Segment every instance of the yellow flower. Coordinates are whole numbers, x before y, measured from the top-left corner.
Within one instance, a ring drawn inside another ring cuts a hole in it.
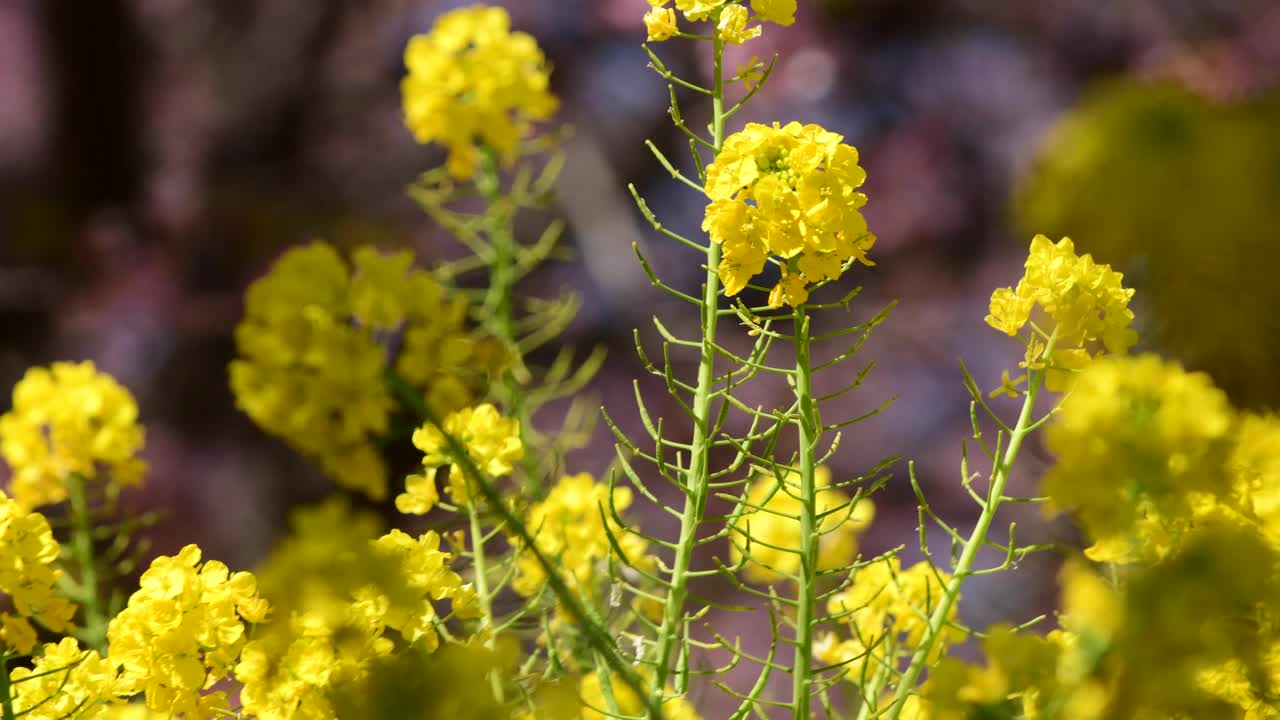
[[[61,720],[72,717],[90,719],[116,716],[110,712],[105,712],[109,706],[100,703],[119,702],[118,696],[126,694],[121,688],[116,665],[92,650],[82,650],[75,639],[67,637],[55,644],[46,644],[30,668],[18,667],[12,671],[14,709],[18,716],[30,720]]]
[[[729,44],[741,44],[760,35],[762,31],[759,25],[748,28],[749,14],[745,7],[735,4],[724,7],[721,12],[717,29],[721,38]]]
[[[415,538],[397,530],[379,537],[381,522],[371,513],[353,512],[345,502],[334,499],[320,506],[299,511],[293,516],[293,533],[279,545],[259,572],[262,591],[274,608],[274,621],[255,629],[254,639],[245,646],[234,674],[243,685],[240,698],[245,712],[263,720],[288,720],[292,718],[336,718],[335,693],[362,686],[381,662],[411,642],[413,650],[434,651],[440,645],[435,624],[441,620],[435,604],[446,600],[457,618],[475,618],[479,609],[474,592],[452,568],[453,554],[441,550],[441,536],[431,531]]]
[[[230,364],[229,375],[238,406],[265,430],[286,440],[344,486],[378,499],[387,495],[387,470],[375,441],[385,433],[398,404],[384,380],[392,359],[401,377],[422,392],[431,408],[443,413],[471,403],[503,360],[499,342],[476,336],[466,328],[467,304],[462,298],[450,297],[428,273],[413,269],[409,252],[383,254],[365,246],[354,251],[352,269],[330,245],[318,242],[284,253],[268,274],[250,287],[246,297],[246,316],[235,331],[239,358]],[[384,343],[390,332],[402,332],[399,356],[390,359]]]
[[[890,640],[899,651],[909,651],[920,644],[927,632],[928,619],[943,597],[945,585],[951,577],[923,561],[902,572],[897,556],[889,556],[852,571],[850,584],[844,589],[832,595],[827,604],[828,613],[838,622],[848,627],[851,639],[858,644],[858,654],[867,656],[873,667],[884,657],[886,640]],[[947,645],[960,639],[960,632],[948,626],[943,629],[933,648],[934,659],[941,656]],[[948,620],[954,620],[957,603],[953,603]],[[850,671],[858,675],[856,668]]]
[[[648,33],[647,40],[656,42],[665,41],[674,35],[678,30],[676,14],[674,9],[658,7],[653,7],[645,14],[643,19]]]
[[[203,705],[202,692],[229,675],[246,641],[246,623],[265,622],[269,606],[257,593],[256,578],[249,572],[231,573],[225,565],[216,561],[202,562],[199,546],[187,545],[175,556],[158,556],[140,578],[138,589],[108,627],[109,661],[121,667],[121,692],[127,694],[145,692],[147,706],[155,712],[196,716]]]
[[[598,673],[589,671],[580,679],[579,688],[582,705],[581,720],[604,720],[620,716],[613,713]],[[643,700],[617,676],[611,675],[609,683],[610,693],[621,717],[639,717],[644,715],[645,707]],[[663,715],[670,720],[700,720],[700,716],[682,695],[667,699],[662,705]]]
[[[1055,350],[1049,369],[1048,385],[1051,391],[1064,391],[1069,388],[1071,375],[1086,365],[1091,358],[1088,346],[1099,345],[1098,355],[1104,351],[1117,354],[1126,352],[1136,341],[1136,334],[1129,326],[1135,316],[1127,306],[1135,291],[1122,286],[1123,275],[1112,270],[1109,265],[1099,265],[1087,254],[1078,256],[1071,240],[1067,237],[1055,244],[1042,234],[1032,240],[1024,276],[1014,288],[999,288],[992,294],[987,324],[1011,336],[1017,335],[1030,321],[1033,310],[1038,306],[1053,322],[1043,331],[1055,334]],[[1043,351],[1043,345],[1037,342],[1029,344],[1026,359],[1028,365],[1034,363]]]
[[[748,492],[742,514],[732,523],[731,556],[734,565],[746,560],[744,571],[747,578],[757,583],[771,583],[801,570],[799,513],[804,509],[799,496],[799,476],[791,473],[782,483],[772,476],[762,476],[754,482]],[[818,570],[846,567],[857,557],[857,538],[870,524],[874,516],[874,505],[865,497],[853,505],[850,497],[840,489],[830,488],[830,471],[825,467],[818,467],[815,475],[816,495],[816,511],[819,517]]]
[[[531,133],[533,122],[550,119],[559,104],[549,89],[549,66],[535,40],[525,32],[510,32],[510,18],[504,8],[478,5],[447,12],[439,17],[428,34],[413,36],[405,50],[405,62],[408,72],[401,85],[406,124],[420,143],[440,142],[449,148],[448,167],[452,177],[466,180],[474,175],[480,146],[494,151],[508,164],[517,157],[520,141]]]
[[[1046,432],[1046,445],[1058,460],[1045,477],[1044,490],[1053,508],[1074,511],[1092,539],[1129,538],[1142,544],[1154,543],[1162,533],[1189,526],[1202,512],[1198,505],[1206,497],[1233,505],[1234,484],[1226,469],[1235,414],[1225,395],[1203,373],[1190,373],[1153,355],[1134,357],[1106,357],[1095,361],[1082,371]]]
[[[443,422],[443,430],[431,423],[424,424],[413,435],[413,444],[424,453],[424,467],[431,471],[449,465],[449,492],[452,502],[460,504],[467,502],[471,496],[466,473],[451,449],[446,436],[451,437],[462,445],[474,465],[492,479],[512,473],[515,463],[524,458],[524,447],[521,439],[519,420],[512,418],[504,418],[493,405],[487,403],[451,413]],[[411,476],[405,492],[396,498],[397,509],[406,514],[425,514],[435,503],[434,472],[424,476]]]
[[[838,278],[850,263],[874,264],[866,255],[875,241],[860,210],[866,204],[866,196],[856,190],[866,179],[855,148],[842,143],[843,137],[814,125],[791,123],[785,126],[752,124],[727,138],[720,154],[708,168],[705,189],[710,201],[706,208],[703,226],[713,242],[722,245],[722,257],[718,271],[727,296],[737,295],[771,256],[784,269],[783,278],[769,298],[772,306],[807,302],[809,285]],[[735,4],[723,9],[721,22],[735,22],[745,16],[745,8]]]
[[[524,524],[535,536],[535,543],[539,551],[553,562],[573,587],[592,598],[602,584],[599,579],[608,577],[606,563],[614,552],[609,537],[610,533],[630,562],[640,564],[648,550],[648,542],[621,527],[613,517],[614,510],[620,514],[630,506],[632,497],[630,489],[623,487],[612,488],[596,481],[589,473],[562,476],[543,501],[534,504],[525,512]],[[512,586],[520,594],[530,596],[538,593],[546,579],[543,567],[531,553],[523,552],[517,562],[517,574]]]
[[[788,26],[794,23],[797,6],[796,0],[751,0],[751,8],[759,17],[763,21],[772,22],[779,25]]]
[[[76,606],[56,593],[55,586],[62,572],[56,565],[61,550],[44,515],[29,510],[0,492],[0,655],[6,647],[26,654],[35,646],[37,635],[30,621],[34,619],[55,632],[69,631]]]
[[[137,424],[138,408],[131,394],[108,375],[97,371],[92,362],[77,363],[58,362],[47,368],[31,368],[13,389],[13,408],[0,418],[0,452],[12,469],[11,491],[15,500],[28,508],[61,502],[67,498],[67,484],[73,474],[85,479],[104,479],[111,490],[139,485],[147,465],[136,457],[143,444],[143,429]]]

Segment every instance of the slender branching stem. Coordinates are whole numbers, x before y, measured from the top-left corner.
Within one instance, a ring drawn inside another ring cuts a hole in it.
[[[526,399],[518,374],[525,372],[518,334],[515,301],[515,285],[518,279],[519,250],[514,236],[515,204],[503,188],[501,170],[496,153],[491,148],[483,148],[480,169],[476,177],[476,185],[485,201],[485,219],[492,253],[487,264],[489,276],[483,303],[483,323],[491,334],[502,343],[509,356],[509,362],[498,384],[498,399],[502,403],[505,414],[520,421],[521,438],[527,449],[524,464],[526,489],[536,496],[542,479],[538,469],[538,458],[530,444],[533,434]]]
[[[717,272],[721,252],[718,244],[708,243],[706,250],[706,273],[700,307],[702,336],[697,383],[691,408],[694,420],[694,432],[687,470],[683,475],[685,498],[678,543],[670,574],[670,585],[656,642],[655,666],[651,686],[651,701],[660,704],[669,677],[676,646],[685,626],[684,617],[691,558],[697,544],[695,535],[704,515],[710,491],[709,455],[713,420],[711,409],[715,379],[715,340],[718,318],[719,278]],[[717,34],[713,41],[712,138],[713,152],[718,153],[724,142],[725,115],[723,65],[724,43]]]
[[[799,462],[801,512],[799,517],[801,566],[797,579],[798,590],[793,669],[793,700],[792,717],[798,720],[809,720],[812,695],[812,649],[818,591],[816,586],[818,550],[820,539],[816,500],[816,447],[821,428],[812,391],[812,374],[810,356],[810,332],[809,317],[803,305],[795,307],[793,318],[795,334],[795,376],[794,390],[798,408]]]
[[[993,469],[992,476],[985,503],[975,526],[955,563],[951,579],[945,586],[943,595],[929,617],[925,635],[913,654],[906,670],[900,680],[884,720],[897,720],[903,710],[907,699],[916,690],[916,685],[957,601],[963,584],[973,575],[973,567],[978,551],[987,541],[987,535],[998,511],[1006,499],[1004,491],[1014,464],[1025,439],[1033,429],[1033,408],[1044,379],[1045,369],[1029,369],[1027,389],[1019,416],[1009,435],[1008,443],[1003,454]],[[1051,336],[1037,361],[1044,363],[1050,359],[1057,336]]]
[[[473,565],[475,590],[487,634],[485,646],[490,649],[495,648],[497,622],[493,615],[493,604],[489,586],[488,567],[483,530],[478,504],[476,498],[469,498],[466,504],[470,524],[472,561]],[[500,704],[505,702],[505,695],[500,677],[496,669],[489,673],[489,678],[494,697]]]
[[[94,554],[93,522],[87,497],[87,480],[82,475],[72,474],[67,482],[71,514],[71,545],[74,558],[79,567],[80,576],[78,582],[83,594],[78,598],[84,611],[84,618],[80,638],[88,647],[104,653],[106,648],[107,620],[101,603],[97,561]]]
[[[0,653],[0,720],[15,720],[16,716],[13,704],[12,687],[10,683],[8,664],[11,655]]]

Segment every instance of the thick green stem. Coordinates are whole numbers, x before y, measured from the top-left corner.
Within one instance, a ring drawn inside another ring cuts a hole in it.
[[[74,475],[69,478],[68,486],[71,514],[71,539],[72,551],[80,572],[79,584],[83,591],[79,600],[84,611],[84,618],[80,638],[87,647],[103,652],[106,650],[107,619],[104,614],[100,597],[99,579],[93,545],[93,526],[86,493],[86,480],[82,476]]]
[[[526,490],[536,497],[541,481],[538,471],[538,459],[530,446],[531,428],[525,401],[525,394],[516,372],[523,372],[523,358],[520,354],[515,326],[515,294],[517,251],[514,233],[514,209],[510,199],[502,190],[501,171],[496,154],[487,148],[482,151],[481,166],[475,182],[485,200],[489,240],[493,254],[488,264],[489,280],[483,306],[485,327],[504,347],[509,354],[509,366],[503,370],[499,390],[499,397],[506,415],[520,420],[522,440],[529,451],[524,460]]]
[[[486,626],[484,630],[491,631],[498,626],[493,616],[492,599],[489,589],[487,559],[484,543],[483,529],[476,500],[470,499],[466,502],[470,526],[475,589],[482,616]],[[489,675],[492,691],[496,700],[500,703],[505,703],[505,694],[498,671],[492,670]],[[485,648],[493,649],[497,639],[491,632],[485,642]]]
[[[671,670],[674,652],[684,625],[688,575],[698,527],[704,517],[709,490],[709,453],[711,442],[711,403],[715,380],[714,367],[715,354],[713,347],[716,335],[720,286],[717,270],[720,257],[720,245],[709,242],[706,255],[706,270],[701,307],[702,343],[696,387],[693,400],[694,430],[687,472],[683,473],[683,483],[692,493],[686,497],[681,517],[681,527],[660,629],[656,641],[655,666],[651,686],[652,703],[661,703]],[[714,152],[718,153],[723,144],[725,119],[723,74],[722,69],[724,45],[718,34],[714,40],[714,84],[712,98],[712,129]]]
[[[972,532],[964,546],[938,604],[929,616],[927,630],[921,643],[912,656],[907,669],[900,680],[885,720],[897,720],[909,696],[914,692],[916,684],[959,596],[962,586],[971,575],[978,551],[985,542],[997,512],[1001,507],[1007,481],[1025,439],[1031,430],[1033,409],[1044,375],[1044,370],[1028,370],[1028,387],[1018,419],[1011,431],[1005,453],[994,468],[984,507]],[[1055,338],[1051,336],[1039,359],[1046,362],[1051,356]]]
[[[793,683],[793,719],[810,720],[813,628],[816,619],[818,546],[820,541],[819,526],[817,520],[815,451],[820,430],[811,384],[809,318],[803,306],[794,308],[795,354],[795,393],[798,410],[799,460],[801,500],[800,519],[800,569],[798,582],[795,651],[792,671]]]
[[[10,682],[8,664],[10,656],[0,652],[0,720],[15,720],[16,716],[13,704],[12,689]]]

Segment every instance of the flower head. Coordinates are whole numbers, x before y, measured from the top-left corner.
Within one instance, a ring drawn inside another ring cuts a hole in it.
[[[409,477],[405,492],[396,497],[397,509],[406,514],[425,514],[433,507],[438,497],[435,487],[435,469],[449,466],[449,493],[452,501],[459,504],[467,502],[471,496],[470,482],[460,457],[454,455],[449,438],[460,442],[472,464],[493,479],[512,473],[515,464],[525,456],[518,419],[503,417],[492,404],[487,403],[455,412],[446,417],[441,428],[427,422],[413,434],[413,444],[424,453],[424,466],[429,472],[424,475]]]
[[[1091,357],[1087,347],[1092,344],[1101,344],[1099,352],[1124,353],[1135,343],[1137,334],[1129,326],[1135,316],[1127,306],[1135,291],[1122,286],[1123,275],[1107,265],[1097,264],[1089,254],[1077,255],[1072,241],[1067,237],[1055,244],[1043,235],[1037,235],[1032,241],[1025,274],[1015,288],[1000,288],[993,293],[986,322],[991,326],[1011,336],[1017,335],[1029,322],[1034,308],[1040,308],[1053,323],[1043,331],[1053,333],[1055,339],[1054,352],[1050,362],[1047,383],[1050,390],[1064,390],[1069,386],[1070,373],[1084,366]],[[1038,341],[1028,344],[1027,364],[1034,364],[1044,348],[1042,343]]]
[[[531,35],[510,31],[510,17],[504,8],[478,5],[448,12],[440,16],[429,33],[412,37],[404,53],[408,73],[401,85],[406,123],[419,143],[439,142],[449,147],[448,169],[456,179],[470,179],[474,174],[481,146],[490,149],[510,163],[517,156],[520,141],[530,133],[534,121],[550,119],[559,104],[549,89],[549,64]]]
[[[773,476],[764,476],[756,480],[749,489],[744,510],[732,525],[731,556],[735,564],[746,560],[744,571],[749,580],[769,584],[801,570],[801,526],[797,517],[804,507],[799,495],[799,476],[791,473],[781,482]],[[821,518],[819,526],[818,570],[847,566],[857,555],[858,537],[870,524],[874,515],[874,507],[869,499],[862,498],[855,504],[843,490],[830,487],[830,471],[820,466],[816,473],[816,511]]]
[[[136,457],[143,445],[144,433],[137,421],[139,409],[131,394],[110,376],[97,371],[92,361],[79,363],[55,363],[49,367],[31,368],[13,389],[13,408],[0,418],[0,452],[13,471],[11,489],[14,499],[28,508],[65,501],[68,483],[74,474],[83,479],[104,479],[110,489],[139,485],[147,465]]]
[[[791,123],[785,126],[750,124],[727,139],[720,154],[707,169],[706,192],[710,200],[702,227],[721,248],[722,256],[718,271],[728,296],[738,294],[771,257],[782,268],[782,279],[769,297],[772,306],[804,304],[811,284],[837,279],[852,261],[872,264],[866,255],[875,241],[860,210],[866,204],[866,196],[856,190],[866,179],[855,148],[842,143],[843,137],[814,125]]]
[[[745,0],[675,0],[675,9],[667,8],[672,0],[649,0],[650,9],[643,18],[649,32],[648,41],[664,41],[677,32],[675,11],[679,11],[688,22],[715,21],[718,37],[726,43],[741,44],[762,34],[760,25],[748,26],[749,22],[756,20],[785,26],[793,24],[797,5],[796,0],[750,0],[750,11]]]
[[[1140,544],[1143,555],[1161,554],[1169,533],[1177,534],[1203,517],[1202,508],[1232,503],[1235,485],[1227,469],[1235,416],[1226,396],[1205,374],[1188,372],[1177,365],[1148,355],[1136,357],[1105,357],[1085,367],[1047,430],[1046,444],[1058,461],[1045,477],[1044,490],[1052,507],[1075,512],[1092,539],[1103,543]]]
[[[17,667],[12,672],[14,710],[19,716],[31,720],[60,720],[71,717],[93,719],[112,716],[104,711],[109,707],[106,703],[119,702],[119,696],[126,694],[119,679],[117,666],[95,651],[82,649],[74,638],[66,637],[59,642],[44,645],[42,652],[33,662],[31,667]]]
[[[364,246],[354,251],[352,267],[330,245],[319,242],[286,252],[267,275],[251,285],[246,297],[246,316],[235,331],[239,358],[230,364],[230,381],[238,404],[260,427],[284,439],[318,463],[342,485],[381,499],[387,492],[386,468],[374,440],[385,432],[397,404],[384,379],[392,362],[402,378],[423,392],[428,405],[443,413],[469,404],[502,361],[501,344],[468,331],[466,301],[449,295],[428,273],[413,268],[410,252],[385,254]],[[383,343],[394,333],[401,333],[400,354],[392,358]]]
[[[46,518],[39,513],[28,510],[0,491],[0,655],[6,647],[26,654],[36,645],[37,633],[29,620],[36,620],[49,629],[58,632],[68,631],[76,609],[74,605],[56,592],[55,588],[62,571],[55,566],[61,552]]]
[[[138,589],[108,627],[109,659],[122,668],[121,686],[126,695],[144,691],[148,707],[157,712],[195,717],[204,703],[202,693],[230,674],[247,639],[246,624],[265,622],[269,606],[258,594],[256,579],[248,572],[232,573],[219,561],[202,562],[199,546],[187,545],[175,556],[158,556],[140,578]]]

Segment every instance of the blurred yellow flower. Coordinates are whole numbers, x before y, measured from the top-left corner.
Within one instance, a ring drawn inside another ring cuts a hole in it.
[[[131,394],[107,374],[98,372],[91,361],[76,363],[56,362],[48,368],[31,368],[13,389],[13,408],[0,417],[0,452],[12,469],[11,491],[15,500],[28,508],[61,502],[67,498],[67,484],[74,474],[85,480],[96,479],[106,480],[109,490],[139,485],[147,465],[136,456],[143,446],[144,432],[138,421],[138,408]]]
[[[34,619],[55,632],[68,632],[77,607],[57,592],[56,584],[62,572],[57,566],[60,550],[45,516],[26,508],[0,491],[0,656],[9,648],[20,653],[29,653],[36,644],[37,634],[30,621]]]
[[[433,507],[438,498],[434,483],[435,470],[444,466],[449,466],[449,494],[453,503],[464,504],[471,498],[470,480],[451,448],[447,438],[451,437],[462,445],[473,464],[492,479],[512,473],[515,463],[524,458],[524,448],[520,434],[520,424],[517,419],[503,417],[492,404],[486,403],[449,414],[443,421],[443,429],[431,423],[424,424],[413,435],[413,444],[424,453],[423,465],[429,472],[422,476],[410,476],[406,486],[406,492],[396,497],[396,507],[405,514],[425,514]]]
[[[510,17],[504,8],[477,5],[450,11],[438,17],[429,34],[415,35],[409,42],[404,55],[408,73],[401,83],[405,121],[419,143],[440,142],[448,147],[448,169],[453,177],[466,180],[474,176],[480,147],[491,149],[509,164],[518,156],[520,141],[530,134],[533,122],[550,119],[559,103],[550,90],[548,61],[532,36],[522,32],[510,32]]]

